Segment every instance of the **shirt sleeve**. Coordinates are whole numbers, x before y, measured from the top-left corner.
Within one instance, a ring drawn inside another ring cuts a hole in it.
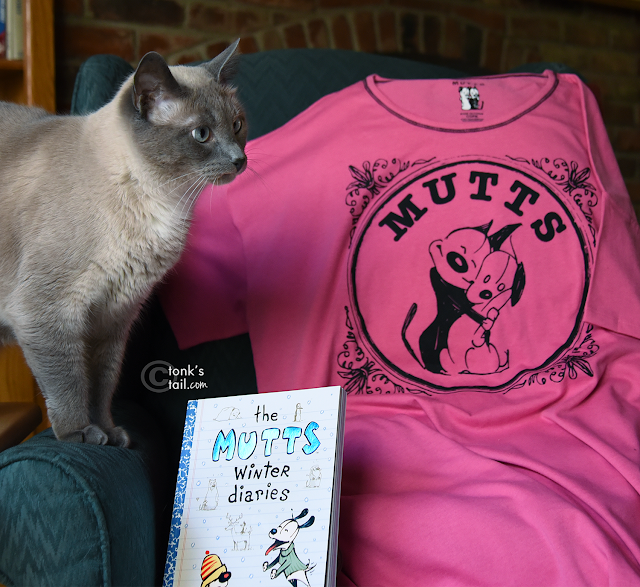
[[[228,186],[219,187],[209,186],[199,196],[186,245],[179,261],[166,277],[159,291],[160,301],[180,348],[184,349],[207,341],[228,338],[248,331],[245,308],[246,290],[246,279],[245,262],[241,236],[233,220],[228,203]]]
[[[597,203],[600,208],[600,224],[596,234],[597,244],[595,262],[585,314],[585,321],[619,333],[640,338],[640,229],[625,185],[605,128],[595,97],[586,87],[582,85],[585,124],[593,166],[602,190],[602,201]]]

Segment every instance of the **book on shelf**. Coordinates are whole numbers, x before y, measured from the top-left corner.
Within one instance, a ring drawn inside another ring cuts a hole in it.
[[[6,59],[6,0],[0,0],[0,59]]]
[[[284,587],[334,587],[336,578],[338,522],[346,393],[336,386],[311,389],[194,400],[188,401],[163,587],[187,585],[230,585]]]
[[[22,60],[24,55],[23,47],[24,41],[23,26],[24,28],[22,0],[2,0],[5,7],[5,55],[6,59],[13,60]]]

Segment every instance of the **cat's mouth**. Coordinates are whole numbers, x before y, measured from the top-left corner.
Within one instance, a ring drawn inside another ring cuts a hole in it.
[[[243,155],[242,157],[238,157],[230,162],[233,164],[226,168],[231,170],[225,173],[221,173],[214,181],[214,185],[222,185],[227,184],[231,182],[247,168],[247,157]]]
[[[235,179],[239,174],[238,172],[234,172],[232,173],[222,174],[213,181],[214,185],[224,185],[229,183]]]

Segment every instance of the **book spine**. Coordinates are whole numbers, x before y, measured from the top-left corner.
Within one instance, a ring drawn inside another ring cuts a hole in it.
[[[14,8],[16,0],[5,0],[5,12],[6,16],[5,25],[5,36],[6,58],[9,59],[15,59],[12,48],[12,36],[14,28],[15,13]]]
[[[198,406],[198,400],[190,400],[187,405],[187,411],[181,452],[173,511],[170,530],[168,550],[163,583],[163,587],[173,587],[177,561],[178,549],[187,483],[193,438]]]
[[[15,41],[15,45],[14,49],[15,55],[15,59],[22,60],[24,57],[24,28],[22,0],[16,0],[16,8],[15,31],[14,35]]]
[[[0,58],[6,58],[6,0],[0,0]]]

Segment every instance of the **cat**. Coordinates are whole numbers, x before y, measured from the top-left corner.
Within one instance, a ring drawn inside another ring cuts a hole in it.
[[[153,287],[177,261],[185,243],[195,200],[205,185],[229,183],[248,166],[245,148],[247,133],[245,115],[231,82],[238,51],[238,40],[211,61],[197,66],[169,66],[157,52],[147,53],[111,101],[102,108],[87,116],[53,115],[36,108],[0,102],[0,344],[18,343],[45,399],[53,431],[59,440],[129,447],[129,434],[112,422],[111,405],[130,328]]]

